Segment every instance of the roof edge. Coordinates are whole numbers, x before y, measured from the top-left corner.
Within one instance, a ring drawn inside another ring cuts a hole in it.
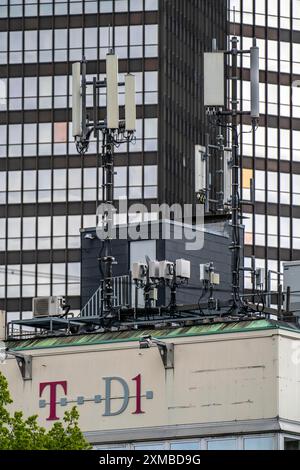
[[[132,338],[120,338],[101,340],[101,334],[99,334],[99,340],[78,342],[62,344],[40,345],[37,343],[40,341],[44,341],[47,339],[76,338],[80,339],[88,335],[68,336],[64,337],[56,336],[45,338],[38,338],[31,340],[37,342],[36,344],[31,344],[27,346],[18,345],[13,341],[8,341],[7,343],[12,344],[11,349],[15,351],[44,350],[65,348],[69,347],[92,346],[114,344],[134,343],[138,342],[140,337],[147,331],[147,334],[152,331],[160,340],[171,340],[175,338],[191,338],[207,336],[243,333],[258,332],[272,330],[282,330],[300,333],[300,330],[295,329],[290,326],[286,326],[275,321],[271,320],[262,320],[253,320],[254,323],[263,322],[263,325],[257,325],[240,328],[230,328],[222,330],[217,330],[198,332],[185,332],[176,334],[176,330],[174,327],[174,335],[171,330],[169,335],[160,335],[158,330],[140,330],[140,335]],[[20,340],[20,343],[25,343],[29,341]],[[225,323],[219,323],[220,325]]]

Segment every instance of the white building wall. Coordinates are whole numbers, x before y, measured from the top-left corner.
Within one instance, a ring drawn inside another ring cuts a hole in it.
[[[219,431],[229,424],[240,433],[249,429],[249,424],[266,420],[276,420],[278,416],[300,421],[300,404],[297,398],[300,394],[300,382],[294,366],[289,363],[287,351],[291,346],[292,338],[282,338],[277,329],[259,332],[224,334],[185,338],[174,338],[175,348],[174,369],[165,370],[157,348],[140,350],[138,342],[24,351],[33,355],[33,381],[23,381],[15,359],[11,358],[0,369],[7,376],[14,401],[13,409],[22,409],[26,415],[39,414],[40,425],[48,426],[54,423],[48,420],[50,413],[50,387],[46,386],[40,398],[40,383],[63,382],[66,388],[66,394],[61,384],[57,386],[56,415],[61,420],[64,411],[77,404],[80,413],[80,425],[83,431],[95,433],[134,430],[180,428],[198,426],[202,428],[218,425]],[[128,405],[116,416],[104,416],[109,401],[111,415],[116,412],[124,405],[124,388],[119,380],[112,380],[110,398],[104,385],[107,377],[123,379],[127,383],[129,394]],[[140,414],[134,414],[137,408],[137,391],[135,378],[139,376],[141,381]],[[39,408],[39,400],[46,400],[45,407]],[[278,345],[280,361],[280,374],[278,374]],[[95,403],[95,397],[101,395],[101,403]],[[66,406],[61,406],[60,399],[67,399]],[[76,403],[78,398],[83,397],[84,404]]]

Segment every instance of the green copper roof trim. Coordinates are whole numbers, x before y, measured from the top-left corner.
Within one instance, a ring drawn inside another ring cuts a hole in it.
[[[20,350],[51,349],[68,347],[89,346],[104,344],[111,344],[133,342],[137,342],[141,336],[151,334],[157,338],[166,340],[175,338],[192,337],[219,334],[241,333],[245,332],[281,329],[300,333],[300,330],[295,329],[277,322],[263,319],[264,320],[257,320],[229,323],[221,323],[201,325],[171,329],[169,328],[157,330],[135,330],[116,332],[97,333],[93,334],[78,336],[65,336],[44,338],[40,338],[18,341],[9,341],[9,347],[15,351]]]

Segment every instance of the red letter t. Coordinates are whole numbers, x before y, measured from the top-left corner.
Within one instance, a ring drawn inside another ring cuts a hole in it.
[[[50,413],[48,418],[46,419],[50,421],[59,420],[59,419],[56,415],[56,391],[58,386],[61,386],[63,389],[65,394],[67,394],[67,381],[61,381],[57,382],[52,382],[40,383],[39,394],[40,398],[41,397],[45,388],[49,386],[50,388]]]

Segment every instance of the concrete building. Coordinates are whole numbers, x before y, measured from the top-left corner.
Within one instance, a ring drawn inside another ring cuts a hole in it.
[[[198,303],[202,286],[200,279],[200,264],[208,264],[212,262],[215,270],[220,276],[220,285],[215,285],[214,294],[216,298],[221,299],[227,296],[229,301],[230,295],[232,278],[231,271],[231,253],[229,248],[231,244],[231,228],[228,221],[221,220],[205,224],[205,227],[196,227],[170,221],[148,224],[149,223],[126,226],[129,237],[125,240],[113,240],[112,249],[116,262],[113,267],[114,277],[126,276],[135,262],[146,262],[146,256],[153,260],[176,262],[177,259],[184,259],[190,262],[191,276],[189,280],[177,289],[177,301],[179,305],[190,305]],[[82,309],[97,290],[103,277],[103,265],[102,272],[99,263],[99,255],[103,250],[103,243],[96,235],[96,229],[83,229],[81,233],[81,305]],[[165,288],[159,288],[157,305],[168,305],[170,301],[170,290]],[[159,238],[155,239],[135,240],[134,227],[139,234],[145,230],[145,234],[156,233]],[[133,288],[132,305],[135,306],[135,292]],[[142,291],[140,293],[141,306],[144,306]]]
[[[228,232],[221,234],[206,231],[206,251],[198,253],[192,268],[191,293],[181,293],[183,303],[194,303],[193,308],[185,310],[193,319],[184,319],[184,308],[160,321],[159,314],[151,321],[152,326],[133,325],[138,309],[112,311],[117,320],[123,313],[128,321],[118,326],[101,324],[98,311],[92,319],[59,316],[28,323],[33,297],[65,296],[75,315],[96,289],[100,280],[97,266],[99,240],[93,238],[97,206],[102,201],[102,164],[98,154],[100,142],[92,141],[89,154],[83,158],[78,156],[71,135],[71,65],[85,56],[88,61],[88,76],[105,74],[105,54],[112,45],[120,59],[120,77],[131,71],[137,77],[137,142],[116,149],[114,201],[143,202],[149,210],[152,203],[182,203],[194,202],[194,146],[204,144],[207,121],[204,112],[202,92],[202,52],[210,50],[213,37],[220,49],[227,49],[228,35],[238,34],[241,48],[248,49],[254,36],[260,46],[261,124],[254,135],[248,117],[243,116],[241,124],[241,200],[250,202],[253,187],[254,204],[244,204],[246,266],[254,255],[258,266],[274,272],[272,289],[277,291],[283,261],[297,260],[300,255],[300,135],[298,89],[294,85],[300,80],[299,55],[300,9],[297,0],[103,0],[30,2],[21,0],[0,2],[0,308],[4,310],[7,321],[21,319],[22,329],[16,332],[24,338],[5,338],[7,331],[0,316],[0,338],[13,351],[26,355],[21,368],[11,355],[0,366],[7,378],[14,402],[12,409],[22,409],[25,415],[38,414],[40,425],[49,426],[76,404],[80,411],[80,426],[93,446],[106,449],[300,449],[299,328],[286,322],[257,318],[260,305],[245,305],[240,298],[241,312],[246,318],[236,321],[231,317],[230,298],[231,269]],[[141,261],[146,253],[154,259],[187,257],[181,241],[133,241],[130,238],[115,245],[119,263],[114,275],[126,274],[133,261]],[[214,302],[214,317],[199,318],[202,313],[198,298],[202,294],[196,271],[200,262],[215,261],[217,270],[220,271],[226,306],[220,311]],[[250,108],[249,60],[246,55],[240,64],[239,97],[242,110]],[[42,335],[24,331],[24,328],[51,323],[50,333]],[[149,325],[148,310],[144,310],[144,325]],[[218,174],[213,165],[211,167],[212,179]],[[167,304],[165,293],[160,303]],[[150,335],[157,340],[145,340]]]
[[[251,124],[245,117],[241,136],[242,168],[241,172],[242,200],[250,199],[251,179],[255,182],[255,206],[244,206],[246,230],[246,264],[254,254],[260,266],[274,271],[272,288],[276,290],[283,261],[300,259],[299,226],[299,96],[297,85],[300,77],[298,56],[300,17],[298,1],[235,0],[225,1],[126,0],[25,2],[18,0],[12,3],[4,0],[0,6],[0,306],[6,310],[10,319],[31,316],[31,297],[45,295],[67,295],[73,309],[80,309],[80,228],[95,226],[95,209],[101,198],[101,163],[97,156],[97,144],[92,142],[90,155],[83,160],[78,157],[68,129],[71,118],[70,79],[71,64],[85,55],[89,62],[88,73],[104,75],[105,55],[109,45],[109,25],[112,25],[112,43],[121,60],[120,69],[121,74],[131,71],[137,76],[138,114],[137,144],[128,148],[120,147],[116,158],[115,199],[126,198],[132,201],[142,200],[148,206],[154,201],[189,202],[193,196],[194,144],[203,144],[206,125],[202,103],[202,51],[211,49],[211,38],[217,37],[220,49],[225,48],[227,32],[238,34],[241,47],[247,49],[256,35],[261,55],[261,125],[254,135],[248,132]],[[241,64],[240,98],[242,109],[248,109],[250,96],[249,60],[246,56]]]
[[[250,132],[251,124],[247,117],[243,118],[241,138],[242,169],[241,176],[243,200],[250,200],[251,178],[254,182],[254,206],[244,206],[246,233],[246,263],[250,263],[250,257],[254,254],[260,267],[274,271],[272,278],[272,288],[276,291],[280,278],[276,272],[283,272],[282,262],[299,260],[300,254],[299,222],[300,218],[299,208],[300,204],[299,192],[300,176],[300,96],[299,91],[300,67],[299,62],[300,40],[300,6],[298,0],[229,0],[230,9],[229,14],[230,34],[235,33],[239,39],[239,46],[246,50],[251,46],[253,37],[257,37],[257,44],[260,48],[260,83],[261,115],[259,127],[254,134]],[[241,64],[239,94],[242,109],[248,109],[250,97],[250,58],[245,56]]]
[[[202,53],[210,47],[212,38],[217,36],[220,45],[226,43],[226,0],[119,0],[51,1],[43,2],[18,0],[13,2],[3,0],[0,6],[0,262],[0,307],[7,311],[9,319],[26,318],[31,315],[31,299],[36,296],[51,295],[66,295],[74,311],[80,307],[80,228],[96,226],[96,209],[102,198],[102,163],[97,154],[97,142],[93,141],[85,159],[78,157],[71,133],[71,65],[86,56],[88,76],[105,74],[105,57],[111,44],[119,57],[120,80],[126,72],[132,72],[137,78],[137,132],[135,145],[121,146],[116,152],[115,201],[126,198],[130,202],[141,201],[150,207],[152,202],[187,203],[194,198],[194,145],[203,144],[205,129],[205,118],[202,94]],[[124,102],[124,92],[119,96]]]
[[[65,411],[76,404],[80,413],[80,426],[89,440],[99,449],[252,449],[300,449],[300,423],[299,330],[289,324],[263,319],[236,322],[210,323],[182,328],[174,327],[155,330],[137,330],[42,338],[7,342],[9,348],[32,357],[32,380],[23,380],[15,358],[10,358],[0,365],[1,372],[7,377],[14,402],[12,409],[22,409],[26,415],[39,414],[39,424],[47,427],[61,419]],[[160,347],[169,346],[166,356],[162,356],[157,345],[147,349],[140,349],[140,338],[149,334],[162,341]]]

